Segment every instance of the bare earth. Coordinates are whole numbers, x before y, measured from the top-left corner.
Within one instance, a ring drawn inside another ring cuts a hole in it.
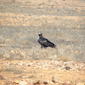
[[[85,0],[0,0],[0,85],[85,85]],[[39,44],[37,43],[38,33],[40,33],[42,32],[44,36],[56,44],[57,47],[55,49],[49,48],[45,49],[41,49]]]
[[[47,60],[29,60],[31,61],[23,60],[7,60],[1,59],[0,62],[0,85],[46,85],[43,83],[47,82],[47,85],[65,85],[63,84],[68,85],[85,85],[85,65],[84,63],[80,63],[71,61],[65,62],[61,61]]]

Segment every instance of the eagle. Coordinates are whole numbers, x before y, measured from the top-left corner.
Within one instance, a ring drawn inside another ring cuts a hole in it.
[[[38,42],[41,46],[41,48],[47,48],[48,47],[55,48],[57,46],[52,42],[47,39],[48,38],[43,37],[42,33],[38,34],[39,37]]]

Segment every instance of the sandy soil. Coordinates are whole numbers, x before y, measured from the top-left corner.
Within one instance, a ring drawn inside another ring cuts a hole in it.
[[[29,60],[31,61],[23,60],[7,60],[1,59],[0,62],[0,85],[46,85],[43,83],[46,83],[46,81],[48,85],[62,85],[60,84],[65,85],[63,84],[68,85],[85,85],[85,65],[84,63],[80,63],[71,61],[67,62],[60,61],[48,60]]]
[[[85,0],[0,0],[0,85],[85,85],[85,34]],[[51,48],[45,49],[40,49],[40,45],[37,43],[38,33],[39,33],[42,32],[46,38],[47,38],[53,42],[57,45],[57,49],[49,49]]]

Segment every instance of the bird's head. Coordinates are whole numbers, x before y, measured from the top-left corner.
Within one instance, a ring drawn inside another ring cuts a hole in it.
[[[42,33],[37,34],[39,35],[40,38],[42,35]]]

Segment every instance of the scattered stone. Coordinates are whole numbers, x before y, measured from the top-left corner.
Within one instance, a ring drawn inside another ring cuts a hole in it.
[[[29,68],[31,65],[28,65]]]
[[[13,82],[12,85],[19,85],[19,83]]]
[[[68,66],[65,67],[66,70],[70,70],[71,68]]]
[[[40,81],[36,81],[38,82],[33,83],[33,85],[40,85]]]
[[[56,83],[55,79],[56,78],[52,77],[52,83]]]
[[[43,84],[46,85],[49,83],[46,81],[44,81]]]

